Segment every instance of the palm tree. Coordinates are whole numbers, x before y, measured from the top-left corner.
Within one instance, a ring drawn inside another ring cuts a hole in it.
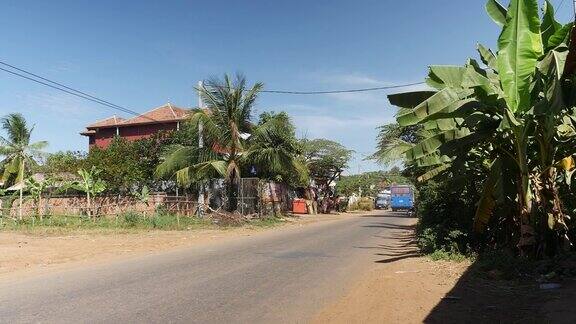
[[[252,134],[248,141],[248,147],[242,158],[244,165],[251,167],[255,167],[259,178],[269,180],[268,185],[271,193],[273,212],[279,216],[281,207],[277,204],[278,200],[272,187],[272,181],[285,183],[293,187],[303,187],[308,185],[309,181],[309,175],[307,166],[303,157],[303,148],[296,138],[295,133],[295,128],[291,122],[290,117],[285,112],[277,113],[272,112],[261,114],[259,124],[253,128]]]
[[[246,140],[251,132],[252,125],[250,121],[254,104],[264,84],[258,82],[249,89],[243,76],[237,75],[234,80],[225,74],[223,80],[212,79],[201,85],[198,89],[202,100],[206,108],[193,113],[190,119],[190,130],[194,134],[200,134],[199,147],[177,146],[171,148],[163,163],[158,166],[156,174],[160,176],[175,175],[179,184],[188,186],[193,182],[203,181],[217,177],[223,177],[228,185],[229,211],[237,211],[237,201],[238,181],[241,176],[240,158],[246,149]]]
[[[30,139],[34,126],[29,127],[26,121],[22,115],[18,113],[13,113],[8,115],[0,120],[1,126],[7,135],[7,137],[0,136],[0,155],[4,158],[0,164],[0,168],[2,171],[1,179],[4,183],[4,186],[9,186],[15,183],[20,184],[19,218],[22,219],[22,194],[25,175],[31,168],[37,164],[35,159],[43,155],[42,150],[47,147],[48,142],[42,141],[30,143]]]
[[[308,170],[303,157],[303,148],[296,138],[295,133],[295,128],[292,123],[289,116],[284,112],[276,113],[273,112],[269,113],[263,113],[260,117],[260,122],[253,129],[252,135],[249,139],[249,145],[243,158],[244,163],[257,168],[258,177],[271,180],[289,183],[291,185],[307,185],[308,181]]]

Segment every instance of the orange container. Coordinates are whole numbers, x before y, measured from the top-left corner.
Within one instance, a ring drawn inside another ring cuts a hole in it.
[[[294,199],[293,202],[293,208],[292,212],[296,214],[307,214],[307,210],[306,203],[304,199]]]

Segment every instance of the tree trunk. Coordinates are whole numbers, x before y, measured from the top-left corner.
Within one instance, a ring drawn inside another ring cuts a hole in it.
[[[23,194],[24,178],[25,162],[26,161],[22,160],[21,172],[20,177],[20,184],[19,197],[20,195],[19,204],[19,220],[22,220],[23,216],[22,217],[22,212]]]
[[[238,193],[238,183],[235,173],[231,178],[229,182],[228,194],[229,204],[229,211],[232,212],[236,212],[238,208],[238,201],[237,197]]]
[[[19,220],[22,220],[23,216],[22,215],[22,208],[23,192],[22,184],[21,183],[21,187],[19,191]]]
[[[518,244],[521,254],[525,254],[535,243],[533,225],[532,227],[530,216],[532,212],[532,203],[527,156],[527,144],[521,130],[514,131],[516,148],[517,160],[520,173],[519,177],[518,194],[520,234],[520,238]]]
[[[89,218],[93,217],[91,215],[91,209],[90,194],[88,190],[87,193],[87,212],[88,218]]]
[[[37,206],[37,212],[41,221],[43,220],[43,216],[41,211],[42,195],[40,192],[38,199]]]

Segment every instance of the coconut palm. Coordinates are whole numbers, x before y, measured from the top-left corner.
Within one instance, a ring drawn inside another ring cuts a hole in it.
[[[303,157],[302,146],[295,137],[295,128],[292,123],[289,116],[284,112],[278,113],[270,112],[261,114],[259,123],[254,128],[251,136],[248,141],[249,145],[243,158],[243,163],[255,167],[258,177],[276,181],[286,182],[292,185],[307,185],[308,181],[308,171]]]
[[[45,141],[30,143],[30,139],[34,126],[29,127],[26,121],[22,115],[18,113],[13,113],[6,116],[0,120],[1,126],[6,133],[6,137],[0,136],[0,155],[4,159],[0,163],[0,169],[2,170],[1,179],[5,186],[10,186],[15,183],[20,184],[20,199],[19,218],[22,219],[22,192],[24,184],[25,175],[32,167],[37,165],[36,159],[43,155],[42,151],[49,144]]]
[[[238,74],[234,80],[225,74],[223,80],[212,79],[202,84],[198,90],[206,108],[193,113],[190,119],[190,131],[194,134],[200,134],[199,147],[183,146],[176,146],[171,148],[164,161],[159,166],[156,173],[159,177],[176,174],[176,178],[179,184],[188,186],[192,183],[223,176],[228,185],[229,211],[237,211],[237,187],[241,174],[241,157],[246,149],[246,140],[251,132],[252,126],[250,122],[253,108],[259,92],[263,88],[263,83],[257,83],[248,89],[245,77]]]

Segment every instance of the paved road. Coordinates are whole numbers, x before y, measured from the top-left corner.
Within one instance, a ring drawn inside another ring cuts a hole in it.
[[[399,213],[381,212],[371,215],[355,216],[342,220],[322,222],[301,227],[262,233],[253,236],[237,238],[215,243],[209,243],[186,249],[38,276],[0,284],[0,323],[54,322],[65,323],[174,322],[197,323],[262,323],[281,322],[286,323],[303,322],[344,293],[358,275],[373,266],[387,254],[381,245],[394,239],[412,220]]]

